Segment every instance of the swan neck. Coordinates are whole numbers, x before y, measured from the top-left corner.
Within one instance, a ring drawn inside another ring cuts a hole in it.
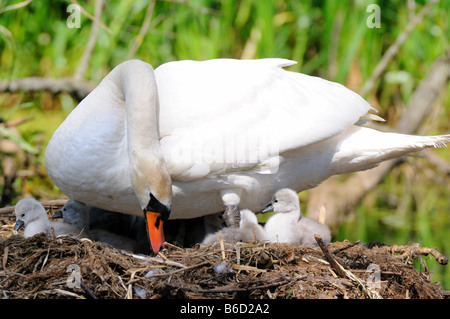
[[[158,121],[159,113],[158,93],[153,69],[149,64],[141,62],[144,64],[139,67],[134,64],[123,63],[124,67],[120,69],[118,86],[122,94],[123,101],[125,101],[128,145],[144,149],[148,147],[152,148],[158,145],[159,135],[159,125]]]
[[[124,102],[125,108],[128,156],[130,167],[130,175],[135,192],[142,207],[147,207],[150,193],[154,194],[163,204],[170,205],[171,197],[171,180],[165,164],[159,142],[159,105],[157,85],[153,69],[150,64],[137,60],[131,60],[118,65],[116,74],[113,78],[120,99]]]

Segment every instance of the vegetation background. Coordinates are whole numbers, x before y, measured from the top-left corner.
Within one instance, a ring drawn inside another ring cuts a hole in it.
[[[37,77],[36,83],[47,78],[69,78],[80,84],[98,83],[114,66],[129,58],[138,58],[157,66],[167,61],[189,59],[281,57],[298,61],[290,70],[318,76],[341,83],[361,94],[375,107],[386,121],[383,125],[392,130],[406,110],[415,90],[438,58],[449,55],[449,35],[450,1],[398,0],[309,1],[289,0],[217,0],[103,1],[99,0],[61,1],[0,1],[0,167],[3,173],[0,183],[1,207],[13,204],[22,197],[31,195],[39,199],[56,199],[64,196],[50,181],[44,168],[44,153],[46,145],[54,131],[78,102],[77,97],[63,90],[56,94],[26,86],[15,89],[8,85],[21,78]],[[363,199],[332,227],[336,240],[360,240],[365,243],[376,241],[392,245],[419,243],[423,246],[436,248],[445,255],[450,256],[450,175],[449,171],[450,153],[448,149],[438,149],[422,158],[407,158],[384,176],[378,186],[366,194]],[[450,133],[450,87],[447,79],[417,133],[429,135]],[[433,281],[441,281],[444,289],[450,290],[450,266],[441,266],[430,257],[417,264],[418,268],[428,267]],[[302,210],[306,212],[312,190],[300,193]],[[370,22],[376,22],[372,4],[378,4],[380,27],[371,28]],[[76,20],[68,8],[72,4],[80,4],[80,19]],[[344,183],[348,177],[337,177],[336,181]],[[71,28],[71,23],[78,23],[78,27]]]

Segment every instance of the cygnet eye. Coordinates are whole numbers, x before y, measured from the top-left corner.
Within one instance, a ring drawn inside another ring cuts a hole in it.
[[[277,203],[278,201],[279,200],[274,200],[274,203]]]

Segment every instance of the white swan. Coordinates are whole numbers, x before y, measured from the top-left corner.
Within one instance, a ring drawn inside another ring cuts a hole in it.
[[[89,224],[89,207],[83,203],[73,200],[69,200],[57,214],[56,214],[51,218],[62,218],[64,223],[77,229],[79,238],[88,238],[95,241],[99,241],[110,245],[118,249],[129,251],[135,253],[148,253],[145,246],[134,240],[108,231],[104,229],[90,229]]]
[[[326,225],[307,217],[301,215],[298,195],[295,191],[286,188],[280,190],[275,193],[272,200],[262,211],[262,213],[271,212],[276,213],[268,219],[264,226],[264,230],[271,241],[275,242],[296,244],[313,245],[317,245],[314,235],[319,235],[326,244],[330,242],[331,238],[330,230]]]
[[[15,207],[16,223],[14,229],[16,231],[23,227],[25,227],[23,235],[26,239],[40,233],[44,233],[48,235],[52,235],[52,227],[56,236],[61,235],[75,235],[80,232],[74,227],[63,223],[50,221],[44,207],[43,207],[41,203],[32,197],[28,197],[18,201]]]
[[[240,224],[238,228],[232,227],[227,227],[220,229],[220,238],[218,232],[211,233],[206,236],[202,242],[202,244],[206,245],[211,244],[215,242],[219,242],[221,237],[223,241],[227,242],[234,243],[241,241],[250,241],[254,240],[261,241],[265,241],[269,239],[265,231],[261,225],[259,225],[256,215],[252,211],[245,209],[240,211]]]
[[[354,125],[372,117],[367,112],[375,110],[358,95],[339,84],[282,69],[296,62],[280,59],[243,60],[218,59],[206,61],[182,61],[163,64],[154,71],[150,65],[138,60],[131,60],[118,65],[102,81],[72,112],[55,132],[47,147],[45,160],[48,173],[54,183],[67,195],[74,199],[96,207],[140,216],[145,215],[152,248],[157,253],[164,242],[162,223],[168,218],[192,218],[222,211],[233,212],[238,205],[256,211],[261,210],[279,188],[287,187],[299,191],[313,187],[332,175],[367,169],[385,160],[429,147],[441,146],[450,140],[450,135],[435,137],[412,136],[381,132]]]

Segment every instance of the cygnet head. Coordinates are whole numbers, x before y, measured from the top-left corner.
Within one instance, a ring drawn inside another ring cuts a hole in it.
[[[31,197],[27,197],[18,201],[15,207],[16,224],[15,225],[14,230],[18,231],[21,227],[26,226],[30,223],[36,220],[41,219],[48,220],[48,218],[45,209],[40,202],[35,199]]]
[[[80,230],[87,229],[89,222],[89,210],[88,206],[81,202],[73,200],[69,200],[63,207],[59,212],[52,217],[53,219],[58,218],[63,218],[65,223],[70,224],[74,226]]]
[[[296,212],[300,213],[300,208],[299,199],[297,193],[291,189],[286,188],[280,190],[275,193],[273,197],[271,202],[262,210],[262,213],[272,212],[279,213],[287,213]]]

